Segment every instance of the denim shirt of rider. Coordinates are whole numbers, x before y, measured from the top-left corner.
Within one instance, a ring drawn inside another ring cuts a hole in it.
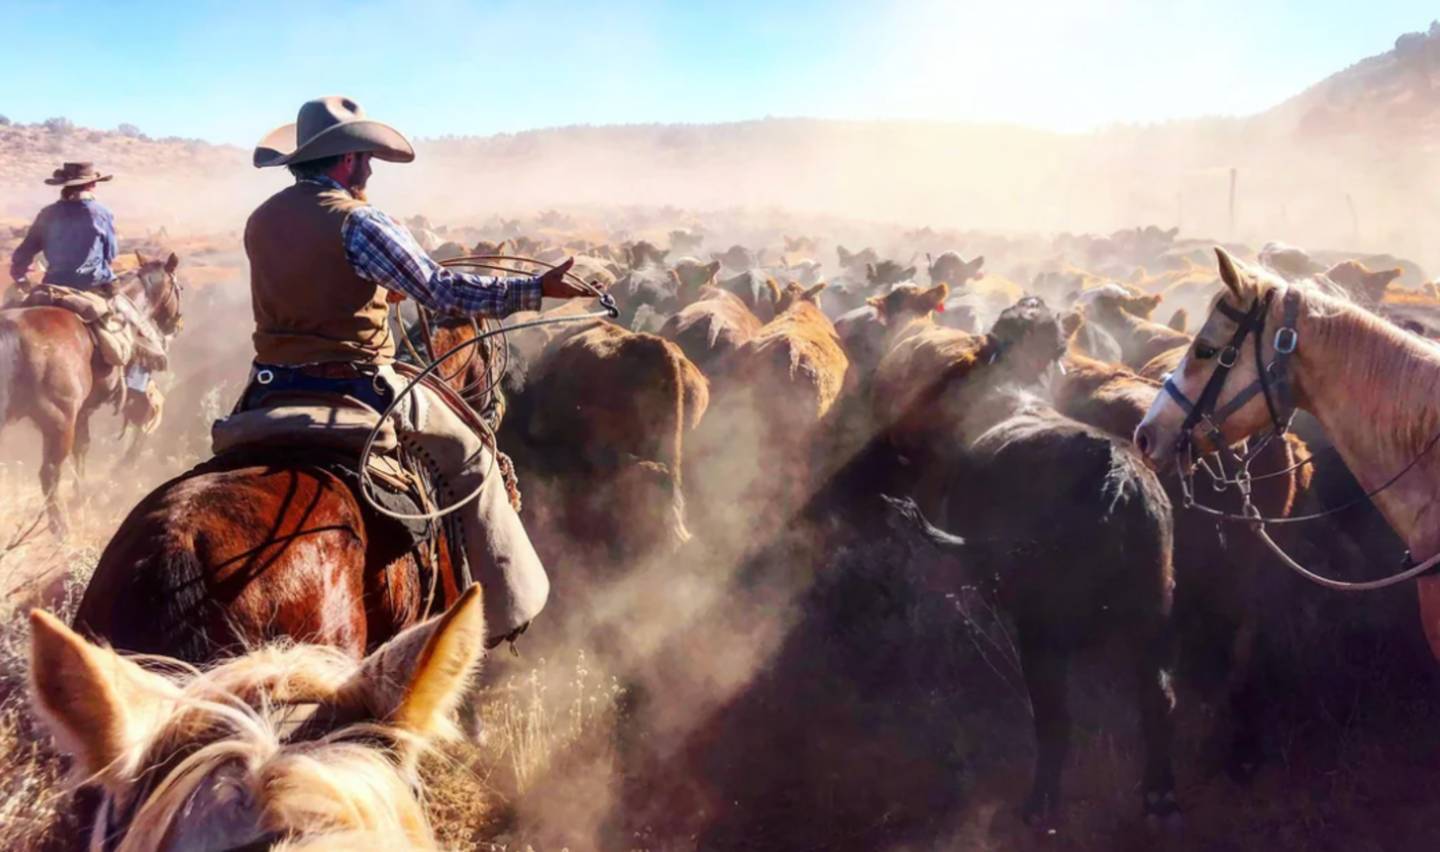
[[[117,245],[113,216],[110,210],[96,200],[88,198],[61,200],[42,209],[26,236],[12,257],[11,276],[17,279],[25,275],[36,255],[43,252],[47,266],[42,282],[87,290],[113,281],[115,277],[110,266],[116,255]]]

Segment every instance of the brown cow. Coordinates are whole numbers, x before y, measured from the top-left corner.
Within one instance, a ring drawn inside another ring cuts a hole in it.
[[[1137,370],[1156,356],[1176,348],[1190,345],[1190,336],[1144,318],[1159,304],[1160,296],[1137,296],[1118,286],[1108,285],[1089,292],[1083,300],[1085,318],[1110,334],[1120,345],[1123,363]]]
[[[701,290],[701,298],[670,317],[659,332],[661,336],[676,343],[692,363],[713,380],[724,372],[726,361],[761,329],[762,323],[738,296],[728,291],[712,287]]]
[[[958,290],[973,279],[978,279],[984,274],[982,268],[985,262],[984,256],[978,256],[968,262],[963,260],[957,251],[947,251],[932,259],[927,254],[928,273],[932,283],[945,283]]]
[[[926,447],[946,445],[942,435],[965,416],[970,402],[968,390],[971,386],[995,387],[1006,384],[1025,386],[1036,384],[1066,350],[1060,322],[1038,298],[1028,296],[1003,312],[987,335],[974,335],[930,324],[911,322],[876,368],[872,389],[872,402],[877,420],[886,424],[890,440],[902,452],[924,452]]]
[[[575,542],[609,543],[617,560],[673,549],[688,540],[683,477],[685,435],[695,429],[709,405],[708,381],[674,344],[654,335],[632,332],[608,322],[596,322],[569,329],[549,343],[512,406],[506,427],[519,434],[501,443],[513,451],[526,488],[526,474],[536,475],[550,499],[528,500],[526,506],[554,510],[560,529]]]
[[[717,388],[716,401],[697,439],[698,453],[696,483],[703,494],[705,516],[721,544],[736,543],[743,548],[777,530],[808,495],[815,472],[810,464],[813,443],[844,386],[850,364],[833,326],[814,302],[825,285],[804,289],[792,283],[782,294],[779,314],[735,352]]]
[[[1337,264],[1324,273],[1325,277],[1345,290],[1353,299],[1362,304],[1373,307],[1382,301],[1389,285],[1403,274],[1403,270],[1396,268],[1371,271],[1361,262],[1354,260],[1348,260]]]
[[[680,305],[687,305],[697,300],[702,289],[714,284],[721,265],[719,261],[704,263],[693,257],[685,257],[678,260],[673,268],[678,285],[678,300]]]

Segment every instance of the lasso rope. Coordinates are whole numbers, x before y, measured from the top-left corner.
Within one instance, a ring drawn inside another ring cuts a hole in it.
[[[565,277],[567,281],[591,292],[599,299],[602,309],[582,314],[559,317],[544,317],[510,326],[500,323],[496,328],[484,331],[454,346],[422,368],[405,385],[388,405],[368,434],[360,453],[359,473],[362,497],[372,509],[385,516],[402,521],[433,521],[450,514],[478,498],[486,485],[496,463],[498,450],[492,428],[481,418],[475,418],[483,445],[491,449],[490,465],[473,490],[450,505],[419,513],[398,512],[381,505],[373,493],[373,482],[369,473],[369,462],[374,452],[374,445],[384,426],[395,413],[403,400],[450,358],[471,347],[479,346],[493,337],[514,331],[551,325],[566,324],[603,318],[618,319],[619,311],[612,296],[573,272],[566,271]],[[528,275],[530,273],[488,262],[494,260],[502,260],[532,263],[552,269],[558,265],[528,258],[495,255],[491,256],[468,256],[444,261],[445,266],[474,266]],[[455,392],[445,384],[446,391]]]

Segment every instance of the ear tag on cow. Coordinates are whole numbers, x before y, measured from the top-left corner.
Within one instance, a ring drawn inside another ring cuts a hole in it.
[[[942,313],[946,310],[944,303],[939,303],[934,308],[935,312]]]

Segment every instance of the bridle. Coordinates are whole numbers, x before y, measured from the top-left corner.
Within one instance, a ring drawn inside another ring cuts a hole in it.
[[[1296,325],[1300,308],[1300,292],[1293,286],[1283,290],[1281,323],[1273,336],[1274,359],[1266,365],[1261,345],[1276,291],[1272,289],[1254,300],[1248,310],[1237,309],[1221,298],[1215,309],[1237,324],[1229,343],[1216,354],[1216,366],[1197,399],[1192,402],[1175,383],[1172,375],[1165,378],[1162,389],[1186,414],[1175,446],[1184,508],[1198,510],[1225,522],[1246,524],[1286,566],[1312,582],[1339,591],[1368,591],[1395,585],[1425,574],[1440,563],[1440,553],[1416,565],[1407,554],[1402,571],[1389,577],[1359,582],[1340,581],[1321,576],[1299,564],[1274,542],[1264,527],[1268,524],[1293,524],[1321,519],[1344,511],[1383,492],[1413,468],[1440,442],[1439,432],[1411,462],[1379,486],[1337,507],[1310,514],[1280,518],[1264,517],[1253,501],[1253,482],[1288,474],[1313,461],[1313,455],[1279,471],[1255,475],[1248,468],[1269,443],[1286,435],[1296,411],[1289,365],[1300,341]],[[1271,421],[1272,430],[1238,452],[1227,444],[1219,427],[1258,394],[1264,398]],[[1218,406],[1219,396],[1231,371],[1237,365],[1243,344],[1253,334],[1257,377],[1223,406]],[[1239,514],[1205,505],[1195,500],[1194,469],[1204,468],[1218,493],[1235,486],[1243,503]],[[1194,432],[1203,425],[1214,448],[1213,465],[1195,454]],[[1236,467],[1234,475],[1226,475],[1226,458]]]
[[[1258,394],[1264,397],[1273,430],[1238,457],[1246,465],[1271,441],[1284,435],[1289,429],[1295,410],[1289,364],[1300,340],[1296,326],[1299,312],[1299,293],[1293,288],[1287,288],[1282,300],[1283,318],[1273,340],[1274,358],[1268,365],[1264,363],[1262,345],[1267,316],[1275,297],[1274,289],[1254,300],[1248,310],[1241,311],[1221,299],[1215,308],[1236,323],[1236,329],[1227,345],[1216,354],[1216,367],[1196,400],[1192,402],[1176,384],[1172,375],[1165,377],[1163,390],[1186,414],[1178,439],[1177,451],[1183,455],[1193,451],[1193,433],[1202,424],[1217,452],[1230,452],[1220,426]],[[1243,345],[1253,333],[1255,340],[1255,358],[1257,377],[1223,406],[1218,406],[1219,397],[1229,375],[1238,362]]]

